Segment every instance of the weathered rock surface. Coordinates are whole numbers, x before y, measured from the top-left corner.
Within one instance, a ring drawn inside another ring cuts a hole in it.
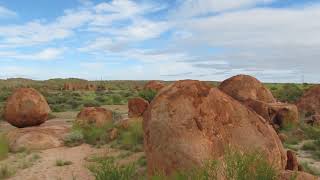
[[[276,100],[273,96],[269,89],[264,86],[260,81],[255,78],[251,76],[245,75],[238,75],[230,78],[224,81],[219,85],[219,89],[221,90],[232,97],[242,102],[248,99],[256,100],[268,103],[272,103],[276,102]]]
[[[93,125],[98,127],[102,127],[110,123],[112,123],[113,119],[113,115],[112,111],[108,110],[104,108],[96,107],[86,107],[81,110],[77,116],[76,121],[79,125]]]
[[[280,103],[279,102],[275,103],[267,103],[260,101],[248,99],[249,100],[244,101],[244,104],[253,110],[258,114],[268,121],[272,124],[279,125],[277,126],[283,127],[287,125],[297,125],[299,122],[299,113],[297,108],[296,105],[292,104]]]
[[[298,100],[297,105],[300,113],[302,113],[308,117],[312,115],[320,114],[320,85],[314,85],[316,86],[312,87],[305,92],[302,97]]]
[[[4,117],[7,122],[16,127],[23,128],[23,127],[36,126],[41,124],[45,122],[48,118],[48,116],[51,110],[46,100],[39,92],[32,88],[18,88],[8,99],[4,111]]]
[[[18,129],[15,129],[9,132],[8,131],[7,137],[9,144],[10,150],[13,152],[17,152],[23,150],[42,150],[59,147],[59,146],[63,146],[63,139],[65,135],[69,132],[70,128],[71,127],[60,125],[55,125],[53,126],[46,126],[30,127]]]
[[[298,171],[299,168],[297,167],[299,166],[298,161],[296,155],[293,151],[289,150],[287,152],[287,161],[286,170],[289,170]]]
[[[225,150],[230,146],[244,151],[254,149],[263,151],[269,162],[273,162],[277,168],[284,169],[287,161],[286,154],[282,146],[281,142],[273,128],[262,118],[248,108],[216,88],[212,88],[202,82],[189,80],[184,81],[179,81],[164,88],[160,92],[150,105],[148,109],[144,114],[144,119],[143,123],[145,150],[148,163],[148,171],[150,175],[155,172],[164,172],[168,174],[180,169],[187,169],[203,165],[204,162],[211,159],[218,159],[224,156]]]
[[[145,83],[144,90],[151,90],[158,91],[162,89],[162,88],[166,86],[162,83],[158,81],[149,81],[146,85]]]
[[[131,98],[133,99],[129,99],[128,104],[128,108],[129,110],[128,115],[130,118],[134,117],[138,117],[142,116],[145,111],[149,105],[149,102],[145,100],[142,98]]]

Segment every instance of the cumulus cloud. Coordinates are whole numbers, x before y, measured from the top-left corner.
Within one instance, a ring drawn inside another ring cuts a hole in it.
[[[17,15],[17,13],[11,10],[6,8],[7,7],[0,6],[0,18],[5,18],[16,17]]]
[[[52,48],[48,48],[46,49],[39,51],[41,52],[29,53],[23,53],[15,51],[0,51],[0,57],[2,58],[6,58],[22,60],[53,60],[58,58],[63,54],[64,50],[65,49]]]

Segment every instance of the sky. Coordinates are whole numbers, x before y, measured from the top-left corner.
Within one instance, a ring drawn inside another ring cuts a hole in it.
[[[26,1],[16,0],[0,0],[0,79],[19,77],[41,80],[55,78],[67,78],[71,77],[92,80],[169,80],[192,79],[215,81],[220,81],[237,74],[246,74],[254,76],[265,82],[300,82],[320,83],[320,0],[314,0],[30,0]]]

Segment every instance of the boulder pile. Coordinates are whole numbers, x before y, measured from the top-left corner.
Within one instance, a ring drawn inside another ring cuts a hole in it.
[[[306,91],[297,103],[298,108],[300,113],[306,115],[304,116],[309,117],[313,115],[320,115],[320,85],[316,85]]]
[[[280,169],[285,169],[287,161],[286,153],[283,148],[281,142],[273,128],[261,117],[236,100],[225,94],[216,88],[212,88],[204,83],[197,81],[187,80],[185,81],[179,81],[166,87],[158,95],[152,102],[144,115],[143,128],[144,126],[144,138],[146,155],[148,163],[148,172],[151,174],[155,172],[163,172],[170,174],[179,169],[188,169],[197,166],[201,166],[206,160],[213,159],[218,159],[224,156],[225,150],[231,146],[244,151],[252,149],[258,149],[264,152],[269,162],[273,162],[276,167]]]
[[[241,102],[261,116],[272,124],[276,129],[279,127],[289,125],[296,125],[299,121],[299,114],[296,105],[277,102],[268,88],[263,85],[260,81],[253,77],[246,75],[238,75],[228,79],[224,81],[220,84],[219,89],[232,97],[237,100]]]

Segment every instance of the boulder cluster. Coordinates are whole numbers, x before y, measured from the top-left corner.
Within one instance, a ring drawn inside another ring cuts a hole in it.
[[[243,152],[255,150],[261,151],[265,155],[267,160],[275,166],[281,172],[280,179],[290,179],[290,175],[297,174],[298,179],[316,179],[313,176],[302,172],[293,172],[302,169],[299,165],[296,157],[293,152],[285,150],[277,133],[277,129],[288,124],[298,124],[298,108],[292,104],[288,104],[277,102],[268,89],[260,82],[256,79],[252,77],[244,75],[239,75],[222,82],[218,88],[209,86],[203,82],[191,80],[178,81],[161,89],[153,100],[144,114],[143,126],[144,132],[144,143],[147,161],[147,170],[150,175],[159,172],[163,172],[166,174],[171,174],[180,170],[187,170],[199,166],[203,166],[208,160],[221,159],[225,156],[226,149],[234,148]]]

